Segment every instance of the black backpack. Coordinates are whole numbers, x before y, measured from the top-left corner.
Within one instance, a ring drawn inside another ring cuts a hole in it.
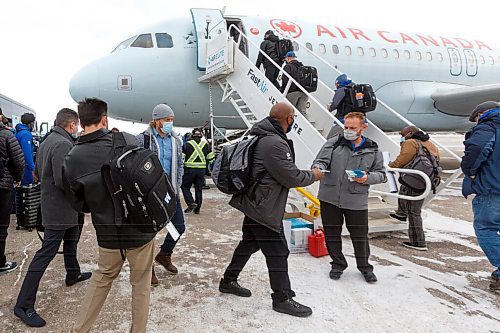
[[[113,153],[110,162],[102,166],[102,174],[109,192],[112,198],[115,211],[115,225],[120,226],[124,224],[134,225],[141,231],[146,233],[159,232],[171,220],[176,211],[176,193],[168,177],[164,172],[156,153],[148,149],[127,144],[122,133],[113,133]]]
[[[212,171],[212,176],[214,183],[221,192],[228,194],[239,194],[248,190],[252,183],[251,168],[253,161],[253,156],[256,145],[261,136],[257,136],[250,139],[246,138],[239,142],[228,146],[224,146],[216,159]]]
[[[292,51],[294,50],[292,41],[288,39],[280,39],[277,43],[277,52],[279,57],[281,61],[283,61],[287,52]]]
[[[297,81],[305,90],[309,92],[313,92],[317,90],[318,82],[318,77],[317,70],[315,67],[309,66],[301,66],[299,67],[298,68],[298,74]]]
[[[428,176],[431,182],[431,187],[434,194],[441,181],[441,178],[439,174],[439,164],[436,158],[417,140],[418,150],[416,156],[403,168],[422,171]],[[417,174],[401,173],[399,177],[399,182],[404,185],[414,190],[424,192],[426,184],[423,178]]]
[[[346,88],[346,97],[345,101],[349,104],[354,112],[361,112],[366,113],[375,110],[377,104],[377,100],[375,94],[371,85],[367,84],[354,84]]]

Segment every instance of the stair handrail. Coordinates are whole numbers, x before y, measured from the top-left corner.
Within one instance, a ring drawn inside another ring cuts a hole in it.
[[[276,29],[273,30],[283,37],[285,37],[293,41],[299,45],[309,53],[322,62],[335,71],[339,74],[343,74],[339,69],[329,63],[324,59],[308,48],[291,36],[285,34],[283,31]],[[377,98],[377,102],[382,105],[402,121],[408,125],[418,127],[400,114],[391,107],[381,100]],[[463,159],[457,155],[452,151],[437,141],[431,138],[430,140],[453,157],[459,161]]]
[[[370,192],[386,196],[398,197],[396,198],[401,199],[415,201],[425,199],[429,194],[432,189],[430,178],[423,172],[419,170],[409,169],[396,168],[392,168],[385,164],[386,172],[392,172],[396,171],[400,173],[416,174],[420,176],[424,179],[426,185],[423,193],[417,196],[409,196],[400,194],[397,192],[391,193],[393,192],[387,192],[371,189],[370,188]]]

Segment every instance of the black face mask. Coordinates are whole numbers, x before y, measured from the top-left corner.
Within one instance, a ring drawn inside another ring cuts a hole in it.
[[[295,121],[293,117],[292,118],[292,122],[293,123],[289,124],[288,130],[287,128],[286,133],[289,133],[292,129]],[[287,119],[287,125],[288,123],[288,117]]]

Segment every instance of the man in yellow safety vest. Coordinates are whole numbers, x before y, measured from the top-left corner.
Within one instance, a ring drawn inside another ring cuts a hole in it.
[[[215,156],[206,141],[202,141],[202,131],[196,127],[192,132],[191,140],[186,142],[183,147],[183,153],[185,157],[184,172],[181,188],[184,198],[188,207],[184,211],[184,213],[189,213],[193,212],[199,215],[202,203],[202,188],[206,170],[207,164],[211,164],[215,161]],[[190,190],[193,183],[195,188],[195,197],[194,201]]]

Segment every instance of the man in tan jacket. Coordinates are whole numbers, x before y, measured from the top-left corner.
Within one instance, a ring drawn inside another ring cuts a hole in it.
[[[396,168],[403,168],[411,162],[417,154],[419,149],[419,144],[431,154],[439,161],[440,156],[438,148],[429,140],[429,135],[414,126],[407,126],[400,131],[401,139],[401,149],[400,153],[395,160],[389,163],[389,167]],[[402,245],[406,247],[422,251],[427,251],[421,215],[421,209],[423,205],[424,199],[418,200],[410,200],[398,199],[398,211],[389,215],[403,221],[408,217],[409,221],[409,228],[408,232],[409,242],[403,242]],[[399,194],[409,196],[419,196],[422,192],[401,184]]]

